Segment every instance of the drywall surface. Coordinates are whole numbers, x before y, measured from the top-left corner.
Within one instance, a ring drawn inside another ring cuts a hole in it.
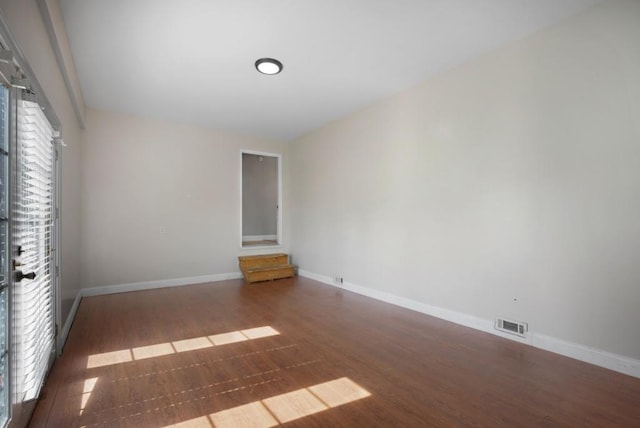
[[[331,277],[340,276],[351,283],[489,320],[500,316],[528,322],[532,331],[632,358],[640,358],[640,310],[640,24],[640,1],[613,1],[602,3],[573,18],[428,81],[424,84],[313,132],[290,145],[293,253],[295,262],[304,270]]]
[[[81,132],[64,82],[36,1],[4,1],[0,2],[0,8],[3,17],[46,94],[61,122],[63,138],[67,147],[60,149],[60,216],[61,220],[60,235],[60,294],[63,299],[73,300],[77,291],[81,287],[80,276],[80,172]],[[70,305],[63,305],[62,322],[65,319]]]
[[[252,253],[240,249],[240,183],[241,149],[283,153],[283,143],[236,135],[175,123],[87,109],[87,128],[84,134],[82,160],[83,171],[82,246],[83,283],[88,287],[115,285],[151,281],[207,276],[237,272],[237,256]],[[286,210],[286,189],[283,204]],[[287,250],[286,245],[276,251]]]

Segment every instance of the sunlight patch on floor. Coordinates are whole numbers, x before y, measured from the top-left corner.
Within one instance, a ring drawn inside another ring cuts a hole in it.
[[[213,344],[217,346],[239,342],[248,340],[248,338],[239,331],[223,333],[220,334],[209,336],[209,338]]]
[[[200,338],[189,339],[178,341],[172,342],[177,352],[184,352],[201,349],[208,348],[213,345],[208,337],[198,337]]]
[[[371,394],[367,391],[348,378],[342,378],[336,380],[309,387],[308,389],[315,395],[330,407],[335,407],[364,398],[369,397]]]
[[[254,329],[241,330],[241,333],[245,335],[250,340],[267,337],[277,335],[280,333],[268,325],[263,327],[253,328]]]
[[[97,382],[98,378],[89,378],[84,381],[83,390],[81,398],[81,402],[80,406],[79,415],[82,415],[90,397],[94,389]]]
[[[208,419],[204,416],[176,424],[164,426],[167,428],[193,428],[197,427],[234,428],[244,427],[251,428],[267,428],[290,422],[371,396],[369,392],[348,378],[344,377],[264,399],[210,414]]]
[[[92,355],[88,356],[87,367],[88,369],[106,366],[168,355],[178,353],[214,347],[233,343],[279,335],[280,333],[270,326],[264,326],[255,328],[223,333],[214,335],[152,345]]]
[[[176,352],[175,349],[171,343],[164,343],[160,344],[134,348],[132,350],[133,356],[135,360],[140,360],[144,359],[157,357],[171,354]]]
[[[87,362],[87,368],[92,368],[105,366],[128,362],[133,361],[133,357],[130,349],[122,350],[98,354],[90,355]]]
[[[312,393],[307,389],[301,389],[299,390],[262,400],[263,404],[272,411],[279,421],[285,423],[326,410],[328,407],[323,403]]]
[[[210,417],[214,427],[238,427],[265,428],[277,426],[278,422],[260,402],[253,402],[248,404],[211,414]]]

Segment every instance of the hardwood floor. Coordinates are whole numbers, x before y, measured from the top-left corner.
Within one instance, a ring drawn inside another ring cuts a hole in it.
[[[241,280],[87,298],[83,298],[62,357],[56,361],[30,424],[34,427],[140,427],[265,427],[279,425],[310,427],[482,427],[640,427],[640,380],[377,301],[299,277],[245,286]]]

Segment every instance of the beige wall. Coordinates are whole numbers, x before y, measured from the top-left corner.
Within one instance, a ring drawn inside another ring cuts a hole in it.
[[[87,129],[84,134],[82,163],[83,171],[82,240],[83,286],[93,287],[238,272],[237,255],[252,253],[240,250],[240,153],[241,149],[283,153],[284,143],[236,135],[185,125],[87,109]],[[285,188],[284,192],[285,222],[287,201]],[[282,250],[286,250],[287,236],[285,227],[285,246]],[[286,171],[286,157],[283,161]]]
[[[0,9],[5,20],[27,60],[35,73],[62,124],[62,134],[67,147],[61,150],[61,250],[61,294],[63,299],[74,298],[76,289],[80,287],[80,174],[80,129],[46,31],[36,1],[9,0],[0,0]],[[63,305],[62,322],[66,317],[69,305]]]
[[[640,325],[640,198],[640,1],[615,1],[604,3],[568,21],[446,73],[415,88],[313,132],[290,145],[293,253],[300,268],[326,276],[340,275],[351,283],[489,320],[502,316],[528,322],[532,331],[568,341],[640,359],[640,341],[635,327]]]

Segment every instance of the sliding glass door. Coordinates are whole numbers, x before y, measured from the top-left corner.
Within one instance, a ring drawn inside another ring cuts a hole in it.
[[[53,263],[55,210],[54,189],[54,165],[55,157],[53,129],[37,103],[19,99],[17,108],[16,193],[13,205],[13,239],[15,243],[14,299],[13,318],[21,338],[16,344],[16,391],[18,398],[26,401],[36,399],[54,352],[55,327],[54,298],[54,267]]]
[[[8,113],[9,107],[8,90],[0,84],[0,354],[0,427],[5,426],[9,416],[10,407],[9,380],[10,340],[9,319],[9,238],[9,206],[8,202],[9,190],[9,176],[8,172],[9,166],[9,133],[8,129],[9,119]]]
[[[0,86],[0,428],[5,427],[11,418],[11,426],[23,426],[31,413],[55,353],[56,259],[55,255],[56,193],[56,150],[53,129],[39,105],[29,92]]]
[[[16,43],[0,12],[0,428],[26,427],[56,352],[57,278],[56,227],[58,219],[56,183],[57,173],[57,143],[59,135],[60,122],[29,65]]]

